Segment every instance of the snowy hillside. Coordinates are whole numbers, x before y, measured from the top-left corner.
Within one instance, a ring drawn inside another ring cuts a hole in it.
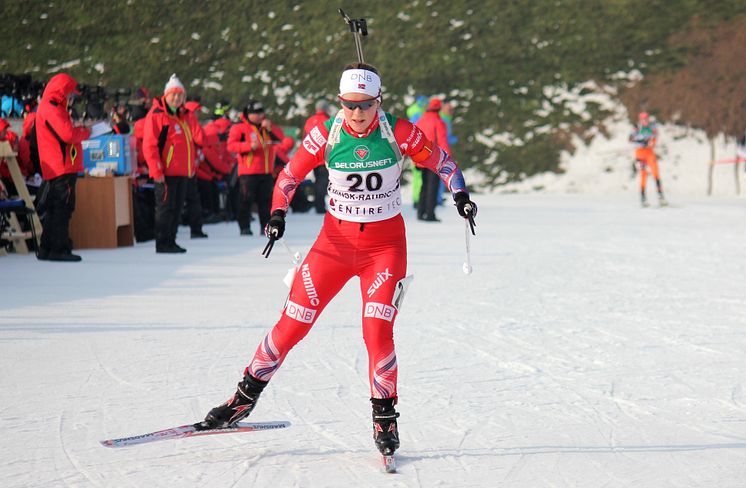
[[[197,420],[231,393],[258,342],[276,320],[287,291],[281,281],[291,260],[280,246],[267,261],[259,255],[264,239],[239,237],[235,224],[208,225],[209,240],[190,241],[182,231],[179,241],[189,249],[186,255],[155,255],[152,242],[115,250],[84,250],[82,264],[40,262],[26,255],[1,257],[0,332],[0,466],[3,487],[423,487],[706,487],[733,488],[746,486],[746,317],[744,313],[746,208],[738,198],[679,197],[674,208],[641,210],[629,196],[479,195],[478,236],[472,240],[474,274],[462,274],[464,227],[453,208],[440,208],[441,224],[422,223],[408,209],[409,269],[415,276],[395,330],[400,371],[400,429],[399,474],[381,474],[372,439],[366,357],[359,325],[361,299],[356,280],[348,284],[277,373],[250,419],[292,421],[286,430],[180,440],[110,451],[98,444],[101,439],[137,434]],[[291,247],[306,252],[321,222],[317,215],[290,214],[286,236]]]
[[[606,127],[607,135],[602,134],[596,127],[594,137],[588,145],[576,137],[573,143],[577,149],[573,154],[565,152],[561,155],[561,167],[563,173],[545,173],[533,176],[517,184],[509,184],[496,188],[497,192],[521,192],[572,193],[602,195],[638,194],[639,176],[633,176],[634,145],[627,140],[633,128],[625,108],[606,94],[596,92],[589,96],[579,97],[576,101],[578,112],[584,111],[583,98],[595,101],[611,111],[612,115],[601,123]],[[705,196],[707,192],[709,163],[711,149],[704,132],[670,124],[660,124],[659,128],[659,139],[656,147],[664,190],[669,198]],[[736,196],[734,164],[716,164],[713,176],[713,195]],[[725,160],[734,158],[736,153],[735,139],[716,138],[715,160]],[[740,163],[738,176],[742,192],[746,195],[746,176],[744,172],[744,163]],[[654,186],[648,186],[649,195],[653,195]]]

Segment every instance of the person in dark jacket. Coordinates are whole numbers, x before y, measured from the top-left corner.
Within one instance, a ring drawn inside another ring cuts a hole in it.
[[[36,115],[35,122],[40,164],[43,178],[48,188],[44,204],[45,211],[42,220],[43,231],[38,255],[38,259],[43,260],[75,262],[80,261],[81,257],[72,253],[72,243],[69,236],[69,222],[75,207],[75,193],[77,174],[83,171],[83,157],[81,143],[90,136],[90,130],[84,127],[75,127],[68,111],[68,105],[72,96],[77,93],[77,82],[73,77],[65,73],[54,75],[45,88]]]
[[[155,184],[155,192],[156,215],[155,219],[156,253],[182,253],[187,251],[176,244],[175,240],[178,229],[180,213],[185,201],[188,179],[195,175],[197,158],[196,144],[204,145],[203,132],[196,118],[183,107],[186,95],[184,87],[174,73],[165,86],[163,97],[153,99],[153,104],[146,118],[143,133],[143,153],[148,166],[149,174]]]

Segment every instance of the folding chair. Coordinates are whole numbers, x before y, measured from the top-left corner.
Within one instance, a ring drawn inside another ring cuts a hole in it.
[[[29,252],[25,241],[33,237],[34,249],[35,253],[38,257],[38,241],[33,218],[35,214],[35,210],[27,207],[25,201],[21,199],[11,199],[7,200],[0,200],[0,244],[6,251],[13,247],[18,253],[25,254]],[[30,231],[23,231],[16,216],[22,215],[26,218]]]

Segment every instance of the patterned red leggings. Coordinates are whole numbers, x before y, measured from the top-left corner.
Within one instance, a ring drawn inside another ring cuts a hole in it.
[[[330,301],[353,276],[359,276],[363,301],[362,328],[369,359],[369,378],[372,398],[392,398],[397,396],[397,364],[393,338],[393,327],[398,305],[394,303],[400,281],[406,275],[406,239],[403,219],[400,215],[384,221],[365,223],[342,221],[327,214],[318,237],[295,276],[288,299],[280,319],[260,344],[247,370],[253,377],[266,381],[270,379],[282,363],[290,350],[307,334],[324,308]]]

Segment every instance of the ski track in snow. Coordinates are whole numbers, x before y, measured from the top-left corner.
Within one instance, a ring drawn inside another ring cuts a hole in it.
[[[746,207],[744,198],[683,199],[668,209],[638,209],[633,196],[476,195],[480,210],[476,237],[471,240],[473,275],[462,274],[464,240],[461,221],[450,206],[439,208],[442,224],[420,223],[405,209],[409,239],[409,272],[415,275],[396,324],[401,445],[396,475],[382,473],[371,433],[367,356],[361,334],[359,280],[350,281],[280,368],[251,417],[255,421],[290,419],[290,429],[179,440],[116,450],[100,448],[98,441],[197,421],[231,394],[255,348],[277,319],[288,289],[281,282],[291,260],[281,247],[267,261],[260,256],[262,238],[239,238],[234,224],[207,225],[208,241],[179,240],[190,250],[185,256],[155,256],[152,242],[117,250],[83,251],[80,265],[49,263],[14,255],[0,258],[0,269],[14,280],[0,296],[0,376],[0,454],[4,487],[236,487],[240,486],[409,487],[664,487],[698,486],[739,487],[746,485],[746,405],[742,383],[746,367],[746,316],[743,312],[745,276]],[[289,215],[287,238],[291,248],[306,253],[322,220],[316,214]]]

